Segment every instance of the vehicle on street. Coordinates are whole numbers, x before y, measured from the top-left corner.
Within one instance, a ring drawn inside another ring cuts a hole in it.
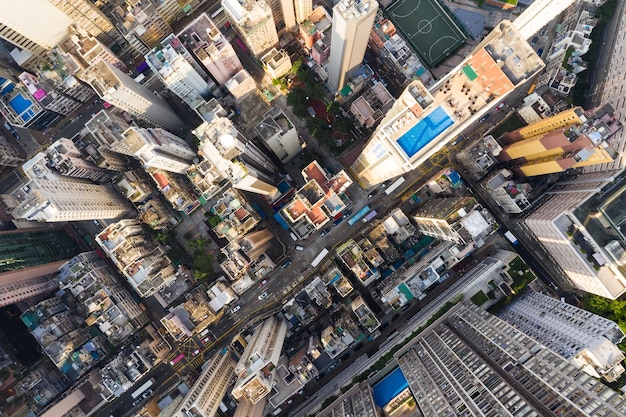
[[[324,237],[328,234],[329,230],[330,229],[326,229],[322,230],[322,231],[320,235],[320,237]]]
[[[259,287],[261,287],[267,283],[267,279],[266,281],[265,279],[261,281]]]
[[[197,356],[200,352],[199,348],[198,350],[197,348],[192,354],[193,357]]]
[[[501,111],[504,107],[506,104],[507,103],[503,102],[499,104],[496,108],[497,111]]]
[[[319,380],[323,378],[326,375],[324,374],[326,373],[323,372],[319,373],[317,377],[316,376],[315,380]]]
[[[510,241],[512,245],[517,245],[518,243],[518,241],[515,235],[509,231],[508,231],[504,233],[505,237]]]
[[[352,210],[349,210],[345,212],[342,217],[343,219],[348,218],[351,214],[352,216]]]
[[[241,306],[235,306],[231,311],[232,314],[234,314],[240,310],[241,308]]]
[[[284,262],[282,266],[281,266],[283,269],[289,267],[287,266],[291,265],[291,261],[289,260],[288,259],[285,263]]]
[[[262,293],[258,296],[259,301],[264,299],[269,295],[267,291],[266,291]]]
[[[182,360],[186,356],[182,353],[177,356],[171,361],[170,360],[170,365],[172,366],[176,364]]]
[[[482,117],[481,117],[479,121],[482,123],[489,119],[491,115],[490,114],[486,114]]]
[[[372,191],[368,196],[368,199],[370,199],[377,195],[378,194],[378,190],[376,190]]]
[[[208,343],[211,339],[211,338],[212,337],[209,336],[205,337],[203,340],[202,338],[202,343],[204,344]]]
[[[142,397],[144,398],[142,399],[145,399],[149,397],[153,392],[152,390],[149,390],[145,392]]]
[[[305,249],[301,246],[297,246],[296,245],[295,250],[299,251],[303,251]]]

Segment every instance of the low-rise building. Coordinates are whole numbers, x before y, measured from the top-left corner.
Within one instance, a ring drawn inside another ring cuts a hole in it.
[[[370,285],[373,282],[380,277],[380,273],[377,269],[370,265],[361,248],[353,239],[350,239],[336,248],[336,257],[348,268],[352,271],[358,281],[364,286]]]
[[[370,89],[366,90],[363,94],[354,100],[350,106],[350,110],[360,125],[371,129],[380,121],[390,108],[394,101],[393,97],[381,82],[375,82]]]
[[[304,239],[319,230],[343,212],[351,203],[345,192],[353,182],[344,170],[340,171],[330,178],[317,161],[313,161],[302,170],[303,177],[306,182],[304,186],[297,190],[293,199],[280,211],[280,215],[286,223],[300,239]]]
[[[260,59],[263,64],[267,75],[273,79],[277,79],[287,74],[291,71],[292,63],[288,53],[284,49],[279,50],[275,48],[272,48]]]
[[[174,267],[165,254],[167,250],[155,241],[146,239],[140,223],[136,220],[127,219],[111,224],[96,236],[95,240],[106,254],[126,278],[133,289],[142,297],[148,297],[171,284],[176,279]]]
[[[495,172],[493,176],[485,181],[484,186],[489,195],[504,212],[511,214],[520,213],[528,208],[531,203],[531,199],[532,187],[527,183],[522,183],[512,180],[513,174],[505,168]]]
[[[353,300],[351,304],[351,308],[354,313],[357,317],[361,325],[367,332],[372,333],[380,327],[381,325],[380,321],[377,319],[369,307],[365,302],[361,296],[359,296]]]

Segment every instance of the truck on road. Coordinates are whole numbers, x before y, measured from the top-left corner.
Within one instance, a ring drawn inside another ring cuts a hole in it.
[[[131,397],[135,400],[147,391],[154,383],[154,377],[143,384],[136,390],[131,394]]]
[[[508,231],[504,233],[504,235],[510,242],[514,246],[518,244],[519,242],[515,235],[510,231]]]

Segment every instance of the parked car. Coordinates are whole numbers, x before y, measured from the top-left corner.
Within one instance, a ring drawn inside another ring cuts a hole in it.
[[[262,293],[258,296],[259,301],[264,299],[269,295],[267,291],[266,291]]]
[[[204,344],[208,343],[211,339],[211,336],[209,336],[205,337],[203,340],[202,338],[202,343]]]
[[[241,308],[241,306],[235,306],[231,311],[232,314],[234,314],[240,310]]]
[[[259,285],[259,287],[261,287],[267,283],[267,280],[265,279],[261,281]]]
[[[199,351],[201,350],[197,349],[192,353],[192,357],[198,356],[197,355],[201,352]]]

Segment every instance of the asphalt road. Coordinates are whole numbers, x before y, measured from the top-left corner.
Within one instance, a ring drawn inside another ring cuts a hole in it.
[[[116,400],[108,404],[94,415],[96,417],[124,417],[135,408],[139,409],[147,399],[135,407],[132,405],[134,401],[131,395],[134,390],[150,379],[155,377],[155,383],[151,389],[155,392],[162,391],[170,384],[176,382],[178,378],[172,378],[176,375],[174,369],[168,364],[161,363],[149,371],[145,376],[135,383],[133,387],[126,392]]]

